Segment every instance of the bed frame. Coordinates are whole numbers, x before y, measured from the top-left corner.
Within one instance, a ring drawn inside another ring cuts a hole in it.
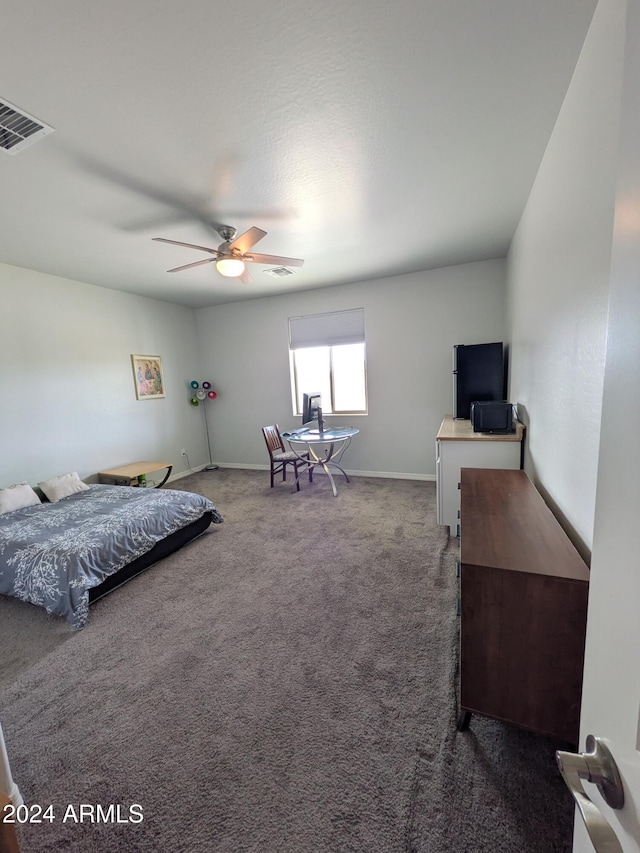
[[[212,512],[206,511],[199,519],[171,534],[159,542],[149,551],[136,559],[105,579],[101,584],[89,590],[89,604],[93,603],[114,590],[162,559],[166,557],[202,534],[212,522],[213,516]]]

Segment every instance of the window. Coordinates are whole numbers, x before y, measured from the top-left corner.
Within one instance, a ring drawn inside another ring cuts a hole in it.
[[[306,392],[319,392],[322,396],[322,405],[324,413],[345,414],[367,414],[364,326],[364,309],[353,310],[291,318],[289,322],[293,405],[295,414],[300,415],[302,410],[302,395]]]

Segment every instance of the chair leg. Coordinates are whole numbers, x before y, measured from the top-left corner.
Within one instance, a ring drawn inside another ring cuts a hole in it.
[[[272,461],[270,468],[270,483],[272,489],[274,486],[274,466]]]
[[[309,467],[308,471],[309,481],[311,484],[313,481],[313,466],[310,464]],[[310,456],[307,456],[308,461],[311,463],[311,459]]]
[[[300,483],[298,477],[298,462],[297,460],[293,460],[294,472],[294,477],[296,481],[296,490],[300,492]]]

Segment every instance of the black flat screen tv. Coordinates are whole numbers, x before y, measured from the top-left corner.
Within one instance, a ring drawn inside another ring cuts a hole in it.
[[[470,345],[457,345],[453,347],[454,419],[470,419],[471,404],[476,401],[505,401],[506,391],[506,365],[502,342]]]

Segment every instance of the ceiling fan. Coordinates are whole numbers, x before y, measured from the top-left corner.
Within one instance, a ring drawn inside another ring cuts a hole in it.
[[[265,237],[267,232],[254,226],[236,238],[236,228],[225,225],[219,225],[215,227],[223,241],[217,249],[192,244],[164,238],[151,238],[156,241],[187,247],[210,253],[213,257],[190,263],[168,270],[168,272],[176,272],[209,263],[214,262],[219,273],[228,277],[238,277],[245,283],[250,282],[251,278],[245,267],[245,263],[273,264],[285,266],[302,266],[304,262],[302,259],[254,253],[248,253],[252,246]]]

